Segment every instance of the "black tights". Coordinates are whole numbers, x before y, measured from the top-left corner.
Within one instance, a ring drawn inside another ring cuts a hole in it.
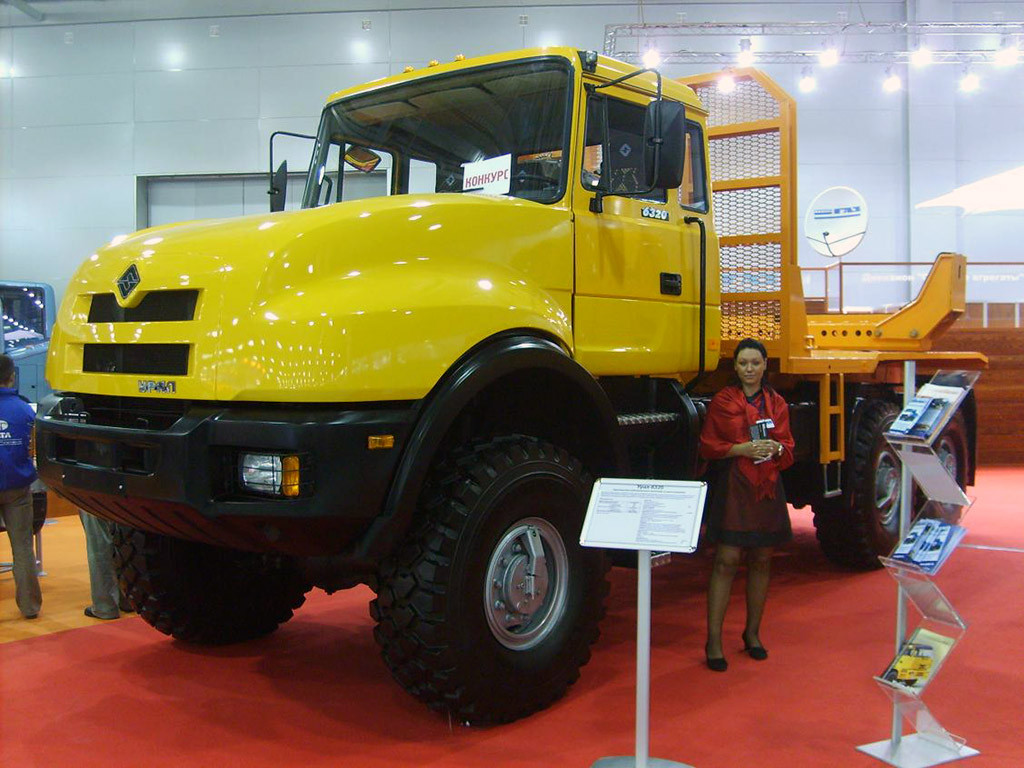
[[[734,577],[739,566],[743,548],[735,546],[719,544],[716,548],[713,568],[708,590],[707,629],[707,654],[713,658],[723,657],[722,628]],[[747,549],[746,622],[743,637],[745,643],[752,646],[760,646],[759,630],[766,600],[770,576],[770,563],[773,547],[752,547]]]

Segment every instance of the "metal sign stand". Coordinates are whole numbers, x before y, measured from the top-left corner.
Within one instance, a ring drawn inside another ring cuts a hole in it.
[[[691,553],[695,550],[706,493],[706,484],[701,482],[620,479],[604,478],[595,483],[580,539],[581,545],[637,550],[638,575],[637,586],[636,714],[635,755],[604,757],[593,763],[591,768],[692,768],[687,764],[649,756],[651,580],[652,550]]]

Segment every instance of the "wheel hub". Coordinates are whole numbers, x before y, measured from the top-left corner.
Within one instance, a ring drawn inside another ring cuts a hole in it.
[[[884,449],[879,453],[875,469],[875,507],[878,511],[880,523],[886,528],[894,528],[898,517],[901,493],[901,470],[899,462],[889,449]]]
[[[489,627],[497,640],[506,647],[515,650],[526,650],[538,644],[558,623],[564,613],[567,592],[568,559],[562,537],[553,525],[541,518],[527,518],[513,525],[504,535],[493,550],[487,570],[485,592],[485,612]]]

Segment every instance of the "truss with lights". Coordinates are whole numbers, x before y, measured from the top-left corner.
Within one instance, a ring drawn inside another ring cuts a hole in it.
[[[751,23],[682,22],[659,24],[615,24],[606,26],[604,53],[612,58],[639,64],[647,51],[657,50],[660,62],[682,64],[710,63],[725,66],[747,66],[754,60],[761,64],[818,63],[828,66],[841,60],[846,63],[903,64],[985,64],[1008,65],[1016,63],[1020,55],[1020,40],[1024,35],[1024,22],[757,22]],[[674,46],[674,38],[713,37],[741,37],[740,48],[729,51],[696,51]],[[751,38],[781,36],[818,39],[818,45],[800,50],[752,51]],[[998,48],[967,47],[962,44],[956,49],[938,50],[924,43],[950,37],[958,41],[979,36],[997,36],[1001,42]],[[899,36],[899,50],[853,50],[845,44],[864,36]]]

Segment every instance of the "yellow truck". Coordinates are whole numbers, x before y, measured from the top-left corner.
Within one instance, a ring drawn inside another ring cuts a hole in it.
[[[60,310],[47,364],[54,395],[38,411],[39,466],[48,485],[77,506],[115,522],[121,588],[147,623],[186,642],[215,643],[257,638],[289,619],[313,585],[330,592],[365,582],[377,593],[370,607],[385,662],[402,686],[433,708],[472,722],[510,722],[560,698],[590,656],[608,591],[606,554],[579,547],[579,530],[595,476],[695,478],[697,436],[708,397],[729,378],[731,349],[750,335],[767,343],[774,386],[790,401],[799,459],[784,479],[790,502],[814,507],[821,543],[829,557],[851,567],[872,567],[895,540],[899,463],[881,434],[899,409],[902,360],[933,367],[977,367],[983,357],[930,352],[932,341],[964,309],[964,258],[943,253],[916,301],[893,315],[808,315],[796,260],[795,115],[791,99],[760,72],[740,71],[733,94],[720,94],[712,76],[675,82],[586,50],[543,48],[432,65],[333,94],[322,112],[300,210],[150,228],[97,250],[73,276]],[[941,439],[939,450],[960,483],[972,483],[976,409],[970,398]],[[362,196],[369,178],[379,181],[381,194]]]

